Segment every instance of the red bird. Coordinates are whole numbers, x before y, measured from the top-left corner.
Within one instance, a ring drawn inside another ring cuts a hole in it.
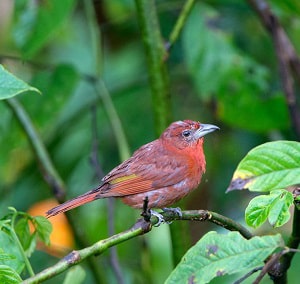
[[[128,159],[115,168],[102,179],[101,185],[97,188],[87,192],[52,209],[47,212],[47,218],[77,207],[100,198],[115,197],[120,198],[124,203],[135,208],[143,208],[144,200],[147,196],[149,202],[148,208],[163,208],[172,204],[181,199],[198,186],[201,180],[201,176],[205,171],[206,162],[203,150],[203,136],[220,128],[214,125],[197,122],[189,120],[173,122],[162,134],[159,139],[153,141],[141,147]]]

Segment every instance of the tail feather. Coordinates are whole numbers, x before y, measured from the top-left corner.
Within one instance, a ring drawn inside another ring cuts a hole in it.
[[[99,189],[94,189],[84,194],[74,198],[59,205],[53,208],[46,212],[46,217],[49,218],[56,215],[67,211],[82,205],[88,203],[97,199],[97,195],[99,195]]]

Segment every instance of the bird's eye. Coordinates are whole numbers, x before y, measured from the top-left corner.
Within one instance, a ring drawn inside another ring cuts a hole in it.
[[[182,136],[185,137],[185,138],[190,136],[191,135],[191,131],[189,130],[185,130],[182,132]]]

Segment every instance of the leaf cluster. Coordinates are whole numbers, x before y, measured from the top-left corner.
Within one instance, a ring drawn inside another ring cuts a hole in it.
[[[33,275],[33,271],[28,260],[36,248],[38,238],[41,241],[46,245],[50,245],[50,236],[52,229],[51,223],[43,216],[31,216],[24,212],[20,212],[12,208],[8,208],[11,212],[5,216],[0,221],[0,241],[1,245],[0,256],[0,275],[1,283],[21,283],[21,275],[24,270],[28,270],[29,275]]]

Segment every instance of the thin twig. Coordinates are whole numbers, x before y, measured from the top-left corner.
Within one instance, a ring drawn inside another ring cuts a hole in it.
[[[168,51],[169,50],[170,50],[178,38],[191,12],[195,2],[195,0],[187,0],[184,5],[176,22],[170,35],[169,40],[166,47]]]
[[[270,270],[278,270],[276,266],[280,265],[278,261],[283,255],[289,252],[289,250],[288,248],[283,250],[278,253],[273,254],[266,262],[263,268],[258,276],[253,283],[253,284],[257,284],[260,283],[260,282],[266,274],[270,272]],[[278,275],[277,278],[282,278],[282,275]]]
[[[242,277],[234,282],[233,284],[239,284],[241,283],[253,274],[257,272],[258,271],[263,269],[263,266],[259,267],[253,269]]]
[[[93,83],[96,95],[99,96],[102,100],[105,110],[106,111],[110,121],[116,140],[117,143],[120,156],[120,160],[125,160],[129,158],[130,156],[130,152],[129,147],[123,127],[120,119],[112,101],[110,94],[107,89],[105,83],[100,79]]]
[[[92,147],[91,160],[97,176],[98,180],[100,181],[104,175],[100,164],[98,151],[99,147],[98,131],[97,122],[97,109],[95,104],[91,108],[92,120],[91,118],[92,130]],[[123,284],[124,280],[117,253],[116,246],[110,248],[110,262],[117,279],[118,283]],[[115,213],[115,204],[114,199],[108,198],[107,202],[108,212],[108,232],[111,237],[115,234],[114,224],[115,216],[114,211]]]
[[[208,221],[224,228],[230,231],[238,231],[244,238],[249,239],[253,237],[250,231],[243,226],[237,222],[227,217],[212,211],[204,210],[189,210],[185,211],[182,211],[182,216],[178,216],[176,212],[169,211],[159,212],[164,218],[166,222],[177,220],[201,221]],[[151,222],[154,223],[154,219],[158,223],[158,218],[152,215],[151,218]]]
[[[63,202],[65,197],[65,187],[64,183],[53,165],[48,153],[40,136],[36,130],[29,116],[20,102],[16,98],[12,98],[5,101],[12,111],[24,130],[27,136],[39,165],[43,176],[45,180],[52,190],[53,194],[59,202]]]

